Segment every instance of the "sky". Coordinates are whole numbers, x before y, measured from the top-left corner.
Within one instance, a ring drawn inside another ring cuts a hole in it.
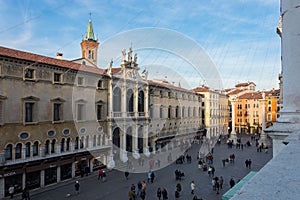
[[[218,72],[221,82],[218,89],[231,88],[238,83],[252,81],[257,85],[257,90],[269,90],[273,88],[279,88],[278,77],[281,70],[280,53],[280,38],[276,33],[276,26],[278,26],[280,5],[279,0],[185,0],[154,0],[150,1],[128,0],[124,1],[108,0],[41,0],[37,1],[23,0],[0,0],[0,45],[6,47],[30,52],[55,58],[57,52],[62,52],[64,59],[71,60],[81,57],[80,43],[86,32],[88,21],[92,20],[94,32],[100,43],[98,59],[112,57],[115,61],[113,66],[118,67],[118,62],[120,58],[122,49],[132,47],[134,52],[139,54],[138,60],[140,68],[149,71],[149,79],[164,79],[177,85],[180,80],[182,86],[190,89],[203,84],[215,88],[214,82],[209,75]],[[149,37],[149,28],[158,30],[156,38]],[[105,62],[98,62],[100,68],[106,68],[109,62],[104,59]],[[198,61],[202,59],[211,58],[208,65]],[[151,48],[144,44],[151,38],[152,44]],[[104,48],[113,42],[115,47],[111,49]],[[144,30],[139,36],[134,35],[140,30]],[[115,41],[119,38],[123,38],[121,44]],[[210,67],[212,62],[215,67]],[[192,53],[196,49],[197,53]]]

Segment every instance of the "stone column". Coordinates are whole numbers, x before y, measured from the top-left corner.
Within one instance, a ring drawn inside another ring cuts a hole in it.
[[[231,100],[232,112],[232,130],[230,134],[230,138],[228,139],[233,140],[233,143],[236,144],[237,142],[237,138],[235,128],[235,106],[236,100],[235,98]]]
[[[73,179],[75,176],[75,162],[73,162],[72,165],[71,169],[72,177]],[[57,168],[57,170],[58,170],[58,169]]]
[[[121,110],[122,114],[121,114],[123,118],[127,117],[126,107],[126,103],[127,99],[126,98],[127,96],[126,91],[127,93],[126,88],[127,90],[126,86],[126,82],[125,80],[122,84],[121,91],[121,103],[120,101],[121,106]]]
[[[61,166],[57,166],[57,182],[60,182],[61,180]],[[73,166],[72,168],[72,178],[73,176]],[[75,175],[75,169],[74,171],[74,175]],[[74,177],[75,177],[76,176],[74,176]]]
[[[295,0],[291,1],[281,1],[281,5],[282,29],[278,27],[277,31],[280,37],[281,35],[281,46],[282,68],[282,84],[283,104],[283,108],[280,113],[280,118],[278,118],[276,123],[271,127],[265,130],[268,135],[272,137],[273,141],[273,157],[284,148],[283,140],[289,135],[293,132],[300,129],[300,103],[299,99],[300,95],[300,81],[299,77],[300,71],[300,55],[299,57],[300,51],[299,47],[300,45],[300,24],[298,23],[300,16],[300,9],[299,11],[300,0]]]
[[[263,143],[263,146],[266,147],[266,146],[269,147],[270,145],[270,143],[264,130],[266,128],[265,117],[266,119],[265,115],[266,111],[265,104],[266,104],[265,93],[262,94],[262,99],[259,101],[261,101],[262,115],[262,132],[261,132],[259,141],[258,141],[260,145]]]
[[[145,113],[145,117],[148,118],[149,116],[149,112],[148,107],[149,109],[148,103],[149,105],[148,99],[149,93],[149,89],[148,82],[146,85],[144,99],[144,105],[145,109],[144,107],[145,111],[144,109]]]
[[[45,170],[41,170],[40,175],[40,184],[42,188],[45,186]]]

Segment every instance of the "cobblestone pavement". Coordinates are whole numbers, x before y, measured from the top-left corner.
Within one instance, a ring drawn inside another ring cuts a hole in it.
[[[202,197],[205,200],[221,199],[223,194],[230,189],[229,182],[230,178],[234,178],[235,182],[241,179],[251,171],[259,171],[272,157],[272,149],[267,153],[261,152],[257,152],[254,141],[251,147],[240,149],[233,148],[229,149],[223,141],[220,145],[216,144],[213,154],[214,158],[215,176],[223,176],[224,180],[223,188],[218,195],[212,190],[211,179],[208,175],[208,173],[198,169],[196,157],[200,144],[193,144],[188,154],[192,156],[192,163],[177,164],[173,163],[161,169],[153,171],[156,176],[153,184],[147,182],[146,196],[146,200],[156,200],[156,191],[158,187],[167,188],[169,199],[173,200],[177,182],[175,179],[174,171],[177,169],[185,173],[185,178],[181,181],[182,189],[180,199],[185,200],[193,199],[190,188],[190,183],[193,179],[196,185],[195,194]],[[97,172],[93,172],[91,175],[81,178],[77,178],[63,182],[37,190],[31,192],[31,200],[58,200],[62,199],[79,200],[124,200],[128,199],[128,192],[132,183],[136,184],[140,181],[147,181],[147,173],[131,173],[128,180],[125,179],[124,172],[114,170],[107,172],[107,178],[106,182],[97,181]],[[233,152],[236,157],[234,163],[227,163],[224,168],[221,160],[229,157]],[[75,194],[74,184],[76,180],[79,180],[81,185],[79,194]],[[252,159],[252,168],[248,170],[245,166],[245,159]],[[251,138],[244,136],[241,143],[244,143]],[[165,165],[167,161],[162,160],[161,165]]]

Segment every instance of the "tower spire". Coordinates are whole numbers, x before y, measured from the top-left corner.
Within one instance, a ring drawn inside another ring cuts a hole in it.
[[[96,41],[95,38],[92,24],[91,15],[92,13],[90,12],[89,14],[90,16],[87,29],[85,39],[83,40]]]

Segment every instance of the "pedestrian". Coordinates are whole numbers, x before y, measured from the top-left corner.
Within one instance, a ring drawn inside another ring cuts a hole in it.
[[[219,185],[219,180],[217,179],[216,178],[215,185],[216,194],[219,194],[220,184]]]
[[[146,182],[144,180],[142,183],[142,191],[146,191]]]
[[[148,173],[147,177],[148,183],[150,182],[151,178],[151,174],[152,174],[151,170],[149,170]]]
[[[179,192],[181,192],[182,188],[180,183],[179,182],[176,186],[176,190]]]
[[[248,161],[248,166],[250,170],[251,168],[251,166],[252,162],[250,158]]]
[[[105,182],[106,180],[106,173],[103,169],[102,180],[102,182]]]
[[[75,184],[75,190],[76,194],[79,194],[80,190],[80,185],[79,181],[76,181]]]
[[[131,190],[133,194],[133,200],[137,199],[136,198],[136,188],[134,184],[131,185]]]
[[[193,180],[190,185],[191,187],[191,194],[194,194],[195,186],[195,184]]]
[[[157,196],[158,200],[161,200],[162,192],[160,186],[157,190]]]
[[[22,192],[22,200],[30,200],[29,190],[25,187]]]
[[[125,171],[125,176],[126,180],[128,180],[129,172],[127,171]]]
[[[175,200],[178,200],[180,196],[180,194],[178,190],[175,190]]]
[[[249,161],[250,160],[246,159],[245,164],[246,168],[250,167],[249,166]]]
[[[15,189],[13,185],[11,185],[8,190],[10,195],[10,198],[13,199],[13,194],[14,196]]]
[[[220,189],[222,189],[224,180],[222,176],[221,175],[219,181]]]
[[[134,200],[135,197],[133,196],[135,196],[132,190],[130,189],[128,193],[129,200]]]
[[[152,172],[150,176],[151,176],[151,183],[153,183],[155,176],[154,172]]]
[[[142,191],[142,184],[140,180],[137,185],[138,191],[137,192],[137,196],[140,196]]]
[[[143,200],[145,200],[146,194],[147,193],[143,190],[141,193],[140,198]]]
[[[103,178],[103,172],[101,168],[99,171],[98,169],[98,180]]]
[[[232,178],[231,178],[229,183],[231,188],[234,187],[235,183],[234,179]]]
[[[166,189],[164,188],[162,192],[162,194],[163,200],[167,200],[168,198],[168,194]]]

